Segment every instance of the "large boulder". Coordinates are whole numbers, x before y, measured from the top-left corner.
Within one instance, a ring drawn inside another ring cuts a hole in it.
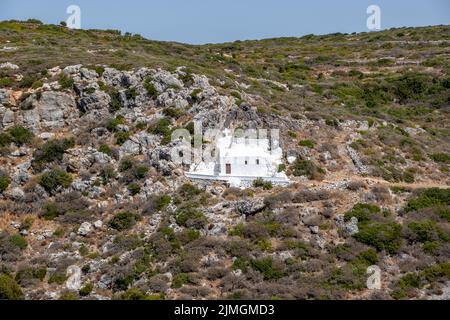
[[[149,134],[145,132],[140,132],[133,136],[122,145],[120,149],[121,152],[128,155],[133,155],[146,154],[150,149],[155,147],[158,141],[158,137]]]
[[[111,97],[105,92],[100,90],[96,90],[95,92],[89,94],[83,93],[81,97],[78,101],[78,106],[81,111],[88,113],[94,110],[104,110],[108,111],[109,106],[111,102]]]
[[[23,111],[22,118],[23,124],[36,132],[42,129],[56,129],[64,127],[77,117],[78,113],[76,110],[76,106],[75,99],[69,94],[62,92],[57,92],[50,91],[46,92],[43,92],[40,97],[33,95],[28,98],[31,106],[31,109]]]
[[[88,222],[83,222],[80,226],[78,230],[78,235],[83,236],[88,236],[89,234],[92,230],[92,224]]]
[[[246,216],[253,215],[264,210],[266,207],[266,205],[263,198],[257,198],[259,199],[250,200],[246,200],[238,201],[236,204],[236,210],[240,213],[246,215]]]
[[[164,92],[167,88],[172,87],[179,88],[183,88],[184,86],[183,82],[178,79],[177,76],[169,72],[164,70],[158,69],[156,73],[153,76],[154,84],[156,89],[160,92]]]

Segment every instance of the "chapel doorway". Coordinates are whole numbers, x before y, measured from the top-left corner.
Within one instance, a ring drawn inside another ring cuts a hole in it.
[[[231,164],[226,164],[226,174],[231,174]]]

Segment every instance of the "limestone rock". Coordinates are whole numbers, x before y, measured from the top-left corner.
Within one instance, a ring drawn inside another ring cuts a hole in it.
[[[92,228],[92,224],[88,222],[83,222],[79,228],[78,231],[78,235],[85,236],[89,235],[89,232],[90,234]]]
[[[238,201],[236,204],[236,208],[239,213],[246,215],[253,215],[264,210],[266,206],[266,205],[263,198],[258,198],[260,199],[250,200],[246,200]]]

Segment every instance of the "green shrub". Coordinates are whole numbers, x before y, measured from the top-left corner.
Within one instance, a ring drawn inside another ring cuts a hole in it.
[[[108,165],[101,168],[99,175],[102,179],[103,184],[105,185],[111,181],[111,180],[116,178],[117,176],[117,174],[113,166],[109,165]]]
[[[315,165],[312,161],[308,160],[305,160],[298,158],[297,159],[292,166],[293,175],[298,177],[299,176],[306,176],[310,179],[319,179],[324,175],[325,171],[321,168]]]
[[[7,146],[12,143],[12,139],[10,135],[7,133],[0,133],[0,147],[3,147]]]
[[[167,108],[166,107],[163,111],[164,116],[174,119],[178,119],[184,114],[183,110],[177,108],[171,107]]]
[[[130,137],[130,133],[128,132],[120,131],[115,133],[116,143],[117,145],[121,145],[125,143]]]
[[[192,100],[196,101],[198,100],[198,96],[201,92],[202,94],[202,89],[196,88],[198,89],[195,89],[192,91],[190,96]]]
[[[58,299],[58,300],[69,301],[74,301],[79,300],[79,296],[76,293],[72,292],[66,292],[62,294],[61,295]]]
[[[39,179],[39,183],[46,191],[51,193],[57,190],[59,187],[68,188],[72,182],[72,177],[65,171],[57,168],[52,170],[51,170],[42,174]]]
[[[31,131],[21,126],[15,126],[8,129],[9,136],[10,135],[11,137],[11,141],[20,146],[26,144],[30,143],[34,135]]]
[[[11,181],[8,175],[5,175],[7,174],[0,171],[0,193],[4,192],[8,187],[10,185]]]
[[[114,229],[120,231],[131,229],[136,223],[138,221],[141,219],[140,215],[134,213],[129,211],[124,211],[116,214],[109,222],[109,226]]]
[[[26,249],[28,245],[27,241],[25,238],[18,234],[10,236],[9,240],[11,244],[17,247],[22,250]]]
[[[418,289],[428,284],[433,285],[436,281],[440,281],[444,282],[450,280],[450,263],[444,262],[445,263],[440,263],[429,266],[419,272],[409,273],[399,279],[395,286],[394,290],[391,294],[392,297],[396,299],[401,299],[407,297],[407,291],[411,289]]]
[[[114,90],[112,90],[109,94],[111,99],[110,106],[113,111],[118,111],[121,109],[122,105],[120,95],[120,93]]]
[[[190,207],[183,209],[179,210],[176,217],[176,221],[178,225],[190,228],[199,229],[203,228],[206,224],[207,220],[204,214],[200,211],[195,208],[191,207]]]
[[[127,187],[130,192],[132,196],[139,194],[139,193],[141,190],[140,186],[136,183],[132,183],[127,186],[129,187]]]
[[[62,89],[72,89],[74,82],[74,80],[70,77],[64,74],[60,74],[62,75],[59,77],[58,83],[61,85]]]
[[[268,257],[269,258],[264,258],[257,260],[253,260],[249,263],[253,269],[258,271],[262,273],[264,277],[265,280],[276,280],[281,278],[285,276],[284,272],[280,267],[276,266],[272,258]]]
[[[0,77],[0,88],[10,87],[12,85],[13,81],[10,77]]]
[[[135,99],[138,95],[138,94],[135,88],[129,88],[125,91],[125,95],[128,100],[130,100]]]
[[[406,212],[416,211],[420,209],[439,206],[450,205],[450,189],[429,188],[421,192],[419,196],[413,198],[408,201],[405,207]]]
[[[108,155],[111,155],[112,153],[112,149],[108,146],[110,145],[105,144],[103,144],[99,146],[98,151],[104,153]]]
[[[85,297],[83,296],[88,296],[93,290],[93,284],[91,283],[87,283],[86,285],[82,287],[79,291],[79,295]]]
[[[358,222],[365,222],[370,220],[373,215],[378,214],[382,211],[381,210],[378,206],[370,204],[359,203],[354,206],[352,210],[345,213],[344,217],[345,221],[349,221],[352,217],[354,217],[358,218]]]
[[[301,140],[299,143],[300,146],[306,147],[311,149],[314,148],[314,142],[310,140]]]
[[[444,232],[434,221],[428,220],[421,221],[415,221],[408,224],[409,230],[414,234],[417,241],[424,242],[429,242],[434,241],[439,239],[446,242],[450,241],[449,235]]]
[[[106,127],[110,132],[114,132],[116,131],[118,126],[126,124],[125,118],[121,116],[117,116],[116,118],[109,120],[106,126]]]
[[[24,296],[20,287],[15,280],[8,275],[6,274],[0,274],[0,300],[23,300]]]
[[[370,222],[368,223],[359,223],[359,232],[353,236],[357,240],[368,245],[372,246],[380,251],[385,250],[390,253],[395,253],[399,250],[401,243],[401,229],[402,231],[401,225],[395,222],[384,223],[380,222]]]
[[[46,268],[34,268],[28,267],[26,268],[21,269],[16,273],[15,280],[17,281],[19,285],[21,285],[25,284],[31,280],[38,279],[39,281],[43,281],[47,272]]]
[[[432,154],[430,157],[432,160],[438,163],[442,163],[449,164],[450,162],[450,155],[445,153],[435,153],[437,154]]]
[[[32,226],[34,222],[34,218],[32,217],[26,217],[22,222],[19,228],[19,230],[29,230]]]
[[[144,83],[144,88],[149,96],[152,98],[156,98],[159,94],[159,93],[153,84],[149,79],[146,79]]]
[[[51,274],[48,280],[49,285],[50,284],[55,283],[59,285],[62,285],[67,279],[67,277],[65,271],[61,270],[57,270]]]
[[[125,292],[121,294],[118,298],[120,300],[129,300],[133,301],[144,300],[162,300],[164,299],[163,295],[148,295],[143,292],[137,288],[130,288]]]
[[[170,130],[171,122],[170,120],[166,118],[162,118],[154,125],[150,128],[149,129],[150,133],[152,133],[156,135],[167,136],[169,136],[171,133],[171,128]]]
[[[46,164],[53,162],[58,162],[62,161],[64,153],[69,149],[75,147],[75,141],[71,138],[72,139],[51,140],[38,147],[33,154],[33,159],[32,161],[33,167],[39,171],[43,169]]]
[[[264,180],[265,179],[259,178],[253,181],[253,187],[258,188],[263,188],[265,190],[269,190],[273,188],[272,182]]]
[[[179,187],[178,194],[185,199],[191,199],[196,196],[202,193],[202,190],[199,189],[193,185],[188,183],[184,183],[180,188]]]
[[[172,283],[172,288],[176,288],[174,289],[180,288],[184,285],[188,283],[189,279],[189,275],[186,273],[180,273],[175,276],[174,277]]]
[[[133,168],[135,164],[133,159],[131,157],[127,157],[123,159],[120,164],[119,169],[120,172],[124,172],[129,170]]]
[[[147,166],[143,165],[135,165],[137,166],[133,166],[132,171],[133,171],[133,175],[136,179],[141,180],[145,178],[149,170],[149,169]]]

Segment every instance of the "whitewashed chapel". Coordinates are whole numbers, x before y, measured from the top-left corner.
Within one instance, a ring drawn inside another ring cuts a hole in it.
[[[224,130],[221,137],[217,138],[215,157],[209,162],[202,162],[192,165],[190,171],[186,174],[190,179],[213,180],[227,181],[232,186],[250,186],[254,180],[261,178],[272,183],[277,185],[288,184],[289,180],[284,172],[278,172],[279,166],[282,162],[282,150],[279,145],[279,141],[265,137],[239,137],[232,135],[230,130]]]

